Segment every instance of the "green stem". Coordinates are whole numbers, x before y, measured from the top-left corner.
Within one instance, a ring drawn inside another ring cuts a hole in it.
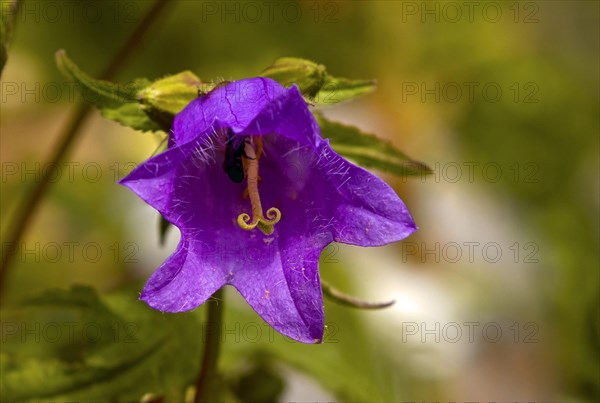
[[[220,349],[222,321],[224,301],[224,290],[222,288],[213,295],[212,299],[207,302],[208,308],[208,317],[205,327],[204,340],[204,349],[199,376],[196,385],[196,393],[194,403],[198,403],[218,400],[218,396],[215,392],[218,387],[217,381],[218,381],[217,365]]]
[[[19,248],[19,244],[31,221],[37,208],[49,187],[51,179],[55,177],[59,168],[59,164],[65,158],[78,135],[79,130],[92,108],[89,104],[79,103],[73,112],[57,146],[47,165],[48,169],[42,170],[40,180],[36,183],[27,197],[18,209],[14,220],[3,243],[2,258],[0,269],[0,296],[3,291],[7,272]],[[141,21],[118,51],[100,77],[106,80],[113,78],[131,58],[132,54],[138,47],[151,26],[163,13],[165,8],[169,2],[165,0],[157,0],[152,6]]]
[[[1,11],[2,15],[0,16],[3,25],[2,32],[3,38],[0,38],[0,78],[8,58],[8,49],[10,45],[15,27],[18,21],[17,15],[19,15],[19,12],[22,1],[14,0],[3,2]]]

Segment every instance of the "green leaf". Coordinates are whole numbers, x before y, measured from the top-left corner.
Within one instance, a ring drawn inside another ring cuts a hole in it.
[[[94,79],[78,68],[74,62],[68,58],[65,51],[61,50],[56,53],[57,66],[66,76],[74,80],[79,84],[83,98],[98,107],[104,117],[118,122],[134,129],[145,131],[169,131],[175,115],[197,96],[202,84],[199,78],[190,71],[186,71],[151,82],[146,79],[137,79],[127,84],[120,84],[107,81]]]
[[[143,110],[156,121],[159,121],[163,127],[166,127],[166,131],[170,130],[174,116],[178,113],[197,96],[203,85],[200,79],[190,71],[185,71],[174,75],[165,77],[152,83],[138,92],[137,97],[142,104]]]
[[[144,85],[149,84],[146,82],[134,82],[129,85],[122,85],[103,80],[94,79],[80,69],[66,54],[65,50],[58,50],[55,55],[58,68],[62,73],[78,82],[83,87],[83,91],[90,91],[90,98],[94,98],[95,104],[100,107],[120,105],[125,102],[134,102],[137,91]]]
[[[261,362],[259,357],[259,361],[255,367],[238,377],[232,386],[232,389],[241,402],[252,402],[256,403],[263,402],[271,402],[280,401],[279,397],[283,391],[285,386],[284,381],[272,366],[265,362]]]
[[[338,78],[328,75],[326,76],[325,82],[315,98],[315,104],[319,106],[324,106],[336,104],[370,92],[374,90],[376,86],[376,82],[373,80],[351,80],[343,78]]]
[[[68,290],[51,290],[27,301],[19,307],[3,310],[3,342],[0,363],[2,374],[0,389],[3,400],[28,401],[42,400],[67,401],[139,401],[144,394],[149,393],[164,397],[166,401],[183,401],[185,389],[194,382],[197,373],[202,343],[202,330],[197,314],[166,315],[151,309],[138,299],[137,289],[101,296],[89,287],[75,286]]]
[[[334,104],[348,100],[371,91],[375,88],[375,82],[372,80],[351,80],[343,78],[337,78],[327,73],[324,66],[305,59],[287,57],[276,59],[273,65],[263,71],[259,76],[271,78],[285,86],[296,84],[299,88],[301,92],[310,103],[315,103],[316,105],[325,106]]]
[[[102,115],[109,119],[116,121],[126,126],[143,131],[159,131],[163,129],[145,113],[137,98],[137,93],[151,83],[145,79],[139,79],[127,84],[118,84],[103,80],[96,80],[85,73],[67,56],[65,50],[59,50],[56,54],[56,62],[59,69],[68,77],[74,80],[80,87],[81,94],[85,100],[90,102],[100,109]]]
[[[355,127],[331,121],[319,113],[315,113],[315,117],[321,129],[323,137],[329,138],[331,145],[336,152],[364,167],[377,169],[397,175],[401,177],[412,176],[420,176],[429,174],[433,171],[426,164],[411,159],[387,141],[380,139],[373,134],[365,133]]]

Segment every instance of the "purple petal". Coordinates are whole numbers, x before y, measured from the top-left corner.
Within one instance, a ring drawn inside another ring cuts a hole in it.
[[[267,157],[261,161],[262,192],[271,204],[276,206],[289,204],[293,216],[301,216],[311,224],[302,226],[307,233],[317,232],[330,234],[333,241],[362,246],[379,246],[404,239],[417,229],[415,224],[405,205],[392,188],[376,176],[344,159],[333,150],[325,140],[320,143],[317,152],[310,147],[277,136],[270,136],[264,139],[269,144],[265,148]]]
[[[276,134],[309,146],[316,147],[322,140],[319,127],[313,115],[308,108],[305,101],[298,88],[294,85],[288,91],[286,95],[265,105],[258,115],[242,130],[237,133],[240,135],[263,135]]]
[[[200,252],[200,248],[192,242],[192,245],[188,247],[188,240],[183,237],[177,251],[167,259],[151,277],[144,288],[140,298],[153,308],[165,312],[179,312],[191,310],[202,304],[216,291],[226,283],[226,274],[216,262],[204,259],[200,261],[199,256],[207,256]]]
[[[118,182],[130,189],[148,204],[156,209],[166,218],[174,224],[178,215],[173,207],[173,196],[176,185],[186,166],[195,164],[200,166],[209,160],[209,155],[213,152],[211,142],[204,139],[207,144],[201,144],[202,135],[196,140],[177,147],[171,148],[162,153],[147,160],[134,169],[129,175]]]
[[[318,127],[297,87],[293,86],[288,90],[273,80],[266,78],[252,78],[233,82],[218,88],[188,104],[175,118],[172,130],[172,140],[178,145],[194,140],[201,134],[208,136],[214,131],[224,128],[231,128],[234,133],[258,135],[275,133],[308,143],[315,144],[320,135]]]
[[[241,269],[237,270],[231,282],[259,315],[277,331],[295,340],[306,343],[320,343],[323,337],[324,325],[324,316],[318,265],[319,254],[326,245],[323,239],[289,237],[285,228],[279,228],[271,239],[269,247],[258,246],[263,250],[256,254],[258,258],[245,260]],[[256,236],[263,237],[262,233]],[[264,252],[270,249],[270,253]]]
[[[404,239],[418,229],[405,205],[392,188],[376,176],[365,170],[349,162],[337,154],[328,144],[324,143],[321,148],[320,158],[318,162],[319,168],[326,176],[331,187],[335,188],[340,197],[337,201],[333,228],[335,242],[362,246],[379,246],[398,241]]]
[[[316,216],[325,214],[321,205],[310,198],[299,198],[298,194],[306,184],[282,175],[286,158],[293,158],[299,151],[314,154],[312,147],[302,146],[295,142],[273,135],[265,137],[265,151],[261,161],[261,196],[265,209],[276,206],[283,215],[282,221],[276,225],[274,234],[267,236],[257,230],[247,231],[240,228],[236,221],[239,214],[250,211],[250,201],[244,196],[245,184],[231,182],[222,168],[224,153],[216,152],[212,161],[200,167],[196,164],[184,164],[180,170],[172,195],[173,205],[177,206],[178,216],[186,218],[175,223],[181,228],[183,238],[192,238],[211,251],[216,265],[222,268],[227,275],[228,283],[234,285],[261,317],[278,331],[296,340],[308,343],[314,343],[322,340],[324,319],[320,283],[318,273],[318,258],[321,251],[331,240],[331,234],[322,231]],[[278,138],[286,147],[283,151],[272,145]],[[216,143],[225,139],[214,136],[212,140]],[[288,155],[282,160],[279,154],[284,151]]]

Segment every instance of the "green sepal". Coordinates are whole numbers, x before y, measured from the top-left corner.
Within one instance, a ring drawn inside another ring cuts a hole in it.
[[[304,96],[310,99],[314,98],[325,83],[326,74],[326,70],[324,66],[305,59],[289,57],[284,57],[278,59],[269,67],[262,72],[260,76],[270,78],[287,87],[296,84]]]
[[[152,83],[139,91],[136,98],[141,102],[143,111],[152,119],[160,124],[166,132],[169,130],[172,124],[174,116],[178,113],[204,90],[204,85],[196,75],[189,71],[183,71],[183,72],[160,79]]]
[[[338,78],[328,74],[324,66],[305,59],[288,57],[284,57],[278,59],[269,67],[262,72],[259,76],[271,78],[283,85],[288,87],[295,83],[308,102],[320,106],[325,106],[335,104],[362,95],[375,89],[375,81],[371,80],[353,80],[342,78]]]

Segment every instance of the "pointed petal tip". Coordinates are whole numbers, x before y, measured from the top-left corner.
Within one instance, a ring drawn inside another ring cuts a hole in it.
[[[323,343],[324,333],[324,323],[321,327],[317,326],[310,329],[310,337],[305,341],[304,342],[308,344],[321,344]]]
[[[412,221],[407,225],[408,230],[407,233],[407,237],[411,235],[418,230],[419,230],[419,228],[414,221],[410,220]]]
[[[383,244],[387,244],[401,241],[407,238],[417,231],[419,228],[412,220],[412,218],[409,222],[405,223],[403,223],[403,228],[402,230],[397,232],[396,236],[390,239],[386,242]]]
[[[297,328],[291,329],[284,329],[280,327],[271,325],[276,330],[285,336],[291,339],[304,344],[323,344],[324,327],[320,330],[313,328],[306,328],[301,330]]]
[[[117,185],[118,184],[122,186],[129,187],[127,184],[130,180],[129,177],[129,175],[126,176],[117,181]]]
[[[155,310],[167,313],[178,313],[192,310],[198,307],[192,300],[182,301],[178,298],[166,298],[157,292],[147,291],[144,289],[140,295],[139,300],[144,302],[151,308]]]

